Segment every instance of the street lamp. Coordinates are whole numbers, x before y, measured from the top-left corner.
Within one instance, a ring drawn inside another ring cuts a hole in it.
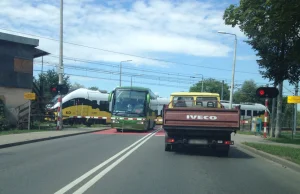
[[[203,92],[203,85],[204,81],[203,83],[204,79],[204,78],[202,74],[195,74],[197,75],[201,75],[202,77],[202,82],[201,80],[202,85],[201,88],[201,92]],[[196,78],[198,77],[191,76],[191,78]]]
[[[237,38],[236,34],[224,32],[225,31],[218,31],[218,33],[222,34],[226,34],[235,36],[234,54],[233,64],[232,71],[232,78],[231,83],[230,94],[230,98],[229,109],[232,109],[233,97],[234,81],[235,72],[236,58],[236,52],[237,42]]]
[[[131,78],[131,88],[132,86],[132,77],[138,76],[142,76],[142,74],[138,74],[136,75],[132,75]]]
[[[127,60],[125,61],[121,61],[120,64],[120,81],[119,79],[120,83],[120,84],[119,84],[121,88],[121,82],[122,70],[122,62],[129,62],[133,60]]]

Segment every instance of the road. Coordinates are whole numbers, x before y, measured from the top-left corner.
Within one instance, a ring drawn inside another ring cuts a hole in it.
[[[58,139],[2,149],[0,151],[0,193],[9,194],[27,193],[34,194],[66,193],[109,194],[127,194],[140,193],[147,194],[216,193],[256,193],[300,193],[299,183],[300,178],[298,174],[259,157],[254,157],[242,151],[237,147],[232,147],[228,158],[221,158],[208,151],[195,152],[180,152],[176,153],[164,151],[164,133],[160,131],[156,133],[128,133],[118,134],[113,130]],[[121,154],[119,152],[138,141],[140,141]],[[112,162],[107,160],[113,156]]]

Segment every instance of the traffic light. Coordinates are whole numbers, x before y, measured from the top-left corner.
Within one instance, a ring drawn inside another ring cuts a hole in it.
[[[60,91],[60,94],[64,95],[68,93],[69,89],[67,86],[68,85],[63,84],[62,85],[52,86],[50,88],[50,92],[55,95],[59,93],[57,92]]]
[[[279,93],[278,89],[275,87],[261,87],[256,90],[256,95],[261,98],[273,98],[277,97],[277,96]]]

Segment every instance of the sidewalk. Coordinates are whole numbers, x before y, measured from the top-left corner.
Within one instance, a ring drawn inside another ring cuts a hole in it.
[[[0,148],[4,148],[19,145],[30,143],[47,140],[77,135],[83,134],[90,133],[103,130],[110,128],[111,127],[98,127],[96,128],[66,128],[60,131],[53,130],[53,131],[32,132],[27,133],[15,134],[4,135],[0,136]]]
[[[272,145],[286,146],[287,147],[300,148],[300,145],[292,144],[283,143],[279,143],[271,141],[268,140],[260,136],[248,135],[236,134],[234,135],[233,133],[232,138],[232,139],[235,143],[240,144],[243,142],[247,142],[260,143]]]

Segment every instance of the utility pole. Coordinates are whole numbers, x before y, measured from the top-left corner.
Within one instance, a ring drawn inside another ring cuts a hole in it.
[[[236,59],[237,41],[237,37],[236,34],[224,32],[225,31],[218,31],[218,33],[223,34],[233,35],[235,37],[234,46],[234,56],[233,60],[232,73],[231,85],[230,92],[229,109],[232,109],[233,99],[234,82],[235,73]]]
[[[294,106],[294,113],[293,128],[293,138],[294,138],[296,134],[297,122],[297,103],[295,103]],[[295,96],[298,96],[298,85],[299,87],[298,83],[298,81],[295,86]]]
[[[60,0],[60,44],[59,49],[60,53],[59,58],[59,65],[58,69],[59,81],[59,85],[62,85],[63,83],[63,0]],[[57,130],[62,130],[63,125],[62,112],[62,98],[61,91],[58,91],[58,100],[59,106],[57,110],[58,115],[57,116]]]
[[[221,96],[221,100],[223,100],[223,96],[224,88],[224,80],[222,80],[222,85]]]

